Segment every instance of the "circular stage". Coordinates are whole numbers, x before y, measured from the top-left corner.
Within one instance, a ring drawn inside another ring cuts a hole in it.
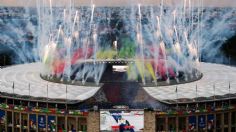
[[[169,74],[169,77],[167,77],[167,73],[163,74],[164,75],[159,74],[159,77],[156,77],[155,80],[149,75],[144,75],[145,85],[143,82],[142,77],[139,72],[136,78],[131,79],[128,77],[131,72],[128,69],[131,69],[132,65],[137,65],[137,62],[145,62],[142,64],[150,64],[155,61],[152,59],[144,59],[146,60],[138,59],[87,59],[85,60],[76,61],[78,62],[76,64],[71,66],[71,77],[65,76],[61,73],[58,76],[57,74],[43,73],[40,74],[41,78],[47,81],[57,83],[61,83],[70,85],[87,86],[92,86],[96,85],[101,86],[106,83],[131,83],[135,82],[139,83],[142,87],[155,87],[173,85],[188,83],[196,81],[201,79],[202,77],[202,73],[197,69],[196,68],[188,69],[188,73],[180,70],[179,69],[178,74],[173,71],[176,74]],[[99,66],[104,66],[104,70],[101,74],[101,76],[98,83],[96,81],[93,76],[88,77],[86,78],[86,82],[83,83],[83,78],[78,79],[76,78],[77,74],[77,73],[81,73],[81,70],[83,73],[83,67],[88,67],[92,69],[94,68],[98,71],[102,69],[96,69],[96,67],[101,67]],[[48,66],[44,68],[48,69]],[[132,72],[136,72],[137,71],[132,71]]]
[[[68,85],[50,82],[43,80],[40,76],[40,72],[42,67],[42,63],[33,63],[29,64],[25,64],[12,66],[1,69],[0,74],[0,91],[6,93],[10,94],[14,94],[26,96],[41,97],[55,99],[65,99],[82,101],[87,99],[95,95],[100,88],[100,86],[84,86]],[[147,87],[143,87],[146,92],[154,98],[160,101],[172,100],[179,99],[191,99],[201,97],[211,97],[215,95],[219,96],[223,96],[228,94],[232,94],[236,93],[236,67],[232,67],[224,65],[218,64],[205,63],[201,63],[199,69],[203,75],[203,76],[200,80],[193,82],[182,84],[167,86]]]

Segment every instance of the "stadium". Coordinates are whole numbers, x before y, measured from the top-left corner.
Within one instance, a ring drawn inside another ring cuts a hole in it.
[[[171,0],[127,0],[116,0],[112,1],[102,0],[91,1],[81,0],[27,0],[17,1],[0,0],[0,7],[0,127],[0,131],[13,132],[96,132],[101,131],[134,132],[189,131],[236,132],[236,54],[235,50],[236,34],[236,2],[229,0],[216,3],[214,0],[182,0],[178,2]]]

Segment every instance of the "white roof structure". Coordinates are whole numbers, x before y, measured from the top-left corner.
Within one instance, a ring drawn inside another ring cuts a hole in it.
[[[95,94],[99,89],[100,87],[77,86],[73,85],[67,85],[67,95],[66,94],[66,85],[64,84],[54,83],[43,80],[40,76],[41,67],[41,63],[32,63],[30,64],[25,64],[7,67],[0,70],[0,91],[3,92],[9,93],[13,93],[13,81],[14,83],[14,93],[20,95],[28,95],[36,97],[43,97],[47,98],[60,99],[66,99],[66,95],[67,99],[74,100],[84,100],[89,98]],[[29,90],[29,83],[30,85],[30,93]],[[48,96],[47,93],[47,89],[48,91]],[[47,87],[48,84],[48,89]]]
[[[216,95],[223,95],[236,93],[236,67],[233,67],[219,64],[205,63],[201,63],[199,68],[203,75],[202,79],[194,82],[176,85],[165,86],[151,87],[144,87],[148,94],[156,99],[161,101],[166,100],[172,100],[177,98],[185,98],[192,99],[198,97],[210,97]],[[54,99],[66,99],[66,85],[57,83],[50,82],[43,80],[40,76],[41,67],[42,63],[33,63],[29,64],[25,64],[12,66],[4,68],[0,70],[0,92],[13,93],[13,81],[14,83],[14,93],[20,95],[28,95],[36,97],[47,97],[47,89],[48,91],[48,97]],[[100,86],[82,86],[68,85],[67,90],[67,99],[74,100],[83,100],[87,99],[91,97],[99,90]],[[29,83],[30,85],[30,94],[29,91]],[[46,88],[48,83],[48,89]],[[215,90],[213,89],[215,84]],[[230,90],[229,87],[229,82],[230,84]],[[177,94],[176,91],[176,86],[177,88]],[[195,89],[197,85],[197,90]]]
[[[199,80],[194,82],[176,85],[167,86],[153,87],[145,87],[144,89],[153,97],[159,100],[173,100],[177,98],[186,98],[191,99],[199,97],[208,97],[215,96],[219,95],[220,96],[228,94],[232,94],[236,93],[236,67],[233,67],[220,64],[205,63],[201,63],[200,66],[200,70],[203,75],[202,79]],[[177,93],[176,90],[176,86],[177,88]],[[230,85],[230,90],[229,88]]]

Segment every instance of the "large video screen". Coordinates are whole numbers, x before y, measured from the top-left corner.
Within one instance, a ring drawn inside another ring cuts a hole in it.
[[[113,110],[103,110],[101,111],[100,112],[100,131],[105,132],[142,132],[144,127],[144,111],[131,111]]]

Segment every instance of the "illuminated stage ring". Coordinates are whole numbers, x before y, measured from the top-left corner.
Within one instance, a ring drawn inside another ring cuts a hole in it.
[[[143,82],[140,75],[137,76],[139,76],[137,80],[132,80],[128,79],[127,74],[125,70],[117,71],[113,70],[113,66],[129,66],[129,64],[134,64],[137,62],[153,62],[153,60],[151,59],[144,59],[146,60],[138,59],[95,59],[97,60],[91,59],[86,59],[84,60],[79,60],[75,65],[82,67],[89,67],[93,66],[95,67],[99,65],[106,65],[106,69],[103,74],[101,78],[100,83],[96,84],[93,78],[89,78],[85,83],[82,83],[82,79],[73,79],[76,77],[70,77],[70,79],[66,78],[63,78],[62,75],[58,76],[54,75],[41,75],[42,79],[46,80],[47,81],[58,83],[70,84],[71,85],[94,86],[96,85],[101,86],[105,83],[109,83],[118,82],[118,83],[135,82],[139,83],[142,87],[152,87],[165,86],[181,84],[186,83],[190,83],[201,79],[203,75],[201,72],[196,69],[192,69],[191,73],[190,71],[187,72],[179,71],[177,77],[172,77],[170,76],[167,82],[167,77],[164,79],[160,78],[154,81],[152,78],[145,77],[145,85]],[[75,73],[71,73],[73,74],[77,74],[76,71]],[[77,69],[73,69],[74,72]]]

